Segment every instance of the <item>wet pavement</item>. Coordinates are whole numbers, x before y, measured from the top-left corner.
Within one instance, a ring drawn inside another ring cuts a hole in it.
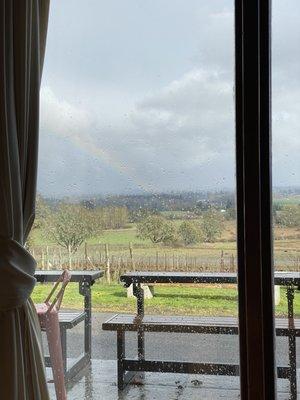
[[[126,389],[122,391],[118,391],[116,384],[116,362],[107,360],[92,360],[92,366],[86,369],[84,374],[70,385],[68,389],[68,400],[236,400],[240,399],[239,392],[239,379],[236,377],[227,377],[175,374],[146,373],[144,379],[136,379],[134,384],[128,385]],[[278,400],[288,400],[288,381],[284,380],[280,380],[278,386]],[[49,384],[51,400],[55,400],[54,389],[54,384]]]
[[[230,335],[184,334],[160,333],[146,333],[146,357],[159,360],[169,360],[209,362],[221,362],[238,363],[239,358],[238,345],[238,336]],[[116,360],[116,332],[102,331],[102,323],[114,314],[112,313],[93,313],[92,328],[92,356],[94,359],[109,360]],[[83,324],[81,324],[68,331],[68,355],[74,358],[78,356],[83,348]],[[277,338],[277,356],[279,363],[283,365],[288,364],[288,347],[287,338]],[[136,333],[129,331],[126,335],[126,346],[127,356],[132,357],[136,357],[137,347]],[[300,341],[297,339],[297,354],[300,354]],[[300,369],[300,357],[298,357],[298,366]]]
[[[217,400],[221,399],[232,400],[239,399],[239,379],[235,377],[207,376],[176,374],[146,373],[144,381],[137,381],[135,386],[131,384],[124,392],[118,392],[116,384],[116,336],[115,332],[102,331],[101,324],[113,314],[93,313],[92,334],[93,332],[92,353],[93,360],[91,367],[85,371],[85,375],[76,379],[69,388],[68,400],[166,400]],[[146,338],[146,359],[169,360],[238,363],[238,337],[226,335],[175,334],[157,333],[147,333]],[[68,332],[68,356],[74,358],[79,355],[83,347],[83,328],[82,323]],[[287,340],[281,337],[277,342],[277,357],[281,364],[287,364]],[[136,333],[126,333],[126,341],[127,356],[132,357],[136,356]],[[288,399],[288,380],[279,380],[279,400]],[[52,395],[51,399],[55,400],[53,384],[48,384]]]

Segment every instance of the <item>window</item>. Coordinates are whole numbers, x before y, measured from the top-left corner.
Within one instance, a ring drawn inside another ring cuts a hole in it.
[[[89,2],[90,7],[78,1],[52,2],[42,95],[42,112],[39,185],[42,218],[51,222],[45,226],[48,243],[41,235],[41,224],[33,233],[31,246],[41,266],[49,269],[63,264],[71,268],[105,268],[107,284],[94,286],[93,291],[118,290],[117,296],[124,306],[124,290],[114,283],[121,272],[130,269],[155,269],[193,271],[237,270],[236,243],[238,239],[239,273],[239,305],[236,290],[231,286],[180,289],[176,288],[157,287],[157,298],[147,304],[149,312],[162,308],[171,313],[181,311],[202,315],[209,311],[214,315],[237,315],[237,305],[240,311],[241,397],[245,399],[274,397],[273,343],[274,329],[272,301],[272,269],[270,223],[270,193],[268,125],[269,110],[268,63],[268,3],[236,1],[235,10],[232,1],[211,2],[187,1],[165,2]],[[195,361],[206,352],[205,360],[238,363],[237,336],[224,339],[207,337],[202,343],[194,342],[187,359]],[[73,248],[68,240],[57,242],[53,233],[61,221],[69,221],[68,228],[74,227],[81,218],[80,232],[87,232]],[[236,113],[237,197],[235,192],[234,131],[234,12],[236,25]],[[169,346],[163,356],[175,355],[183,358],[188,355],[177,350],[186,340],[174,337],[175,349]],[[148,339],[154,353],[161,356],[161,349],[154,340]],[[235,196],[238,210],[238,238],[235,227]],[[240,382],[233,379],[231,388],[238,395]],[[221,296],[222,302],[213,300],[215,291]],[[170,342],[167,336],[159,340],[159,345]],[[97,347],[94,354],[101,357],[103,349]],[[124,311],[132,310],[129,301]],[[73,299],[66,305],[75,306]],[[172,302],[162,301],[170,296]]]

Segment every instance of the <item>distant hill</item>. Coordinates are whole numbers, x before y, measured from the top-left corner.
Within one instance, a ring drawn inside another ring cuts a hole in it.
[[[160,212],[165,211],[191,211],[197,208],[206,207],[208,205],[220,208],[230,208],[235,206],[235,193],[231,190],[223,190],[221,191],[207,191],[185,192],[156,193],[152,194],[114,195],[86,197],[84,196],[68,198],[64,198],[63,201],[74,203],[81,203],[91,207],[99,206],[104,207],[114,206],[119,207],[126,207],[131,211],[143,209]],[[275,201],[287,198],[299,200],[300,192],[300,187],[276,187],[273,192]],[[53,207],[63,199],[49,198],[45,200]]]

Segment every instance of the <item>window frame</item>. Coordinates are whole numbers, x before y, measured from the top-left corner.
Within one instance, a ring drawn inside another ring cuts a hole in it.
[[[272,180],[271,157],[271,0],[235,0],[235,54],[236,60],[235,71],[236,93],[236,158],[238,265],[239,313],[240,366],[241,394],[242,400],[271,400],[276,398],[275,332],[273,288],[274,282],[272,234]]]

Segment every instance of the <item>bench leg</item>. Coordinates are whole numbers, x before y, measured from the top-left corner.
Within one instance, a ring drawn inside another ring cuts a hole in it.
[[[288,338],[289,350],[289,358],[290,376],[289,374],[290,382],[290,386],[291,400],[297,400],[297,379],[296,356],[296,339],[295,335],[293,331],[294,325],[294,287],[288,287],[286,292],[288,305],[288,317],[289,327],[292,329]]]
[[[289,354],[290,374],[290,386],[291,400],[297,400],[297,376],[296,355],[296,338],[294,335],[290,335],[288,339],[289,341]]]
[[[61,325],[60,327],[61,341],[62,350],[63,362],[64,373],[66,376],[67,368],[67,333],[65,328]]]
[[[144,291],[140,284],[138,284],[138,285],[134,287],[134,294],[136,295],[137,299],[137,315],[142,319],[144,315]],[[142,329],[138,329],[137,333],[138,345],[138,359],[140,360],[144,360],[145,358],[145,353],[144,336],[145,338],[144,332]]]
[[[123,390],[125,385],[124,384],[124,375],[125,373],[124,368],[125,348],[125,332],[120,330],[121,331],[117,331],[117,366],[118,384],[118,388],[119,390]]]
[[[138,337],[138,359],[140,360],[144,360],[145,358],[145,352],[144,335],[144,331],[140,330],[139,329],[137,333]]]

